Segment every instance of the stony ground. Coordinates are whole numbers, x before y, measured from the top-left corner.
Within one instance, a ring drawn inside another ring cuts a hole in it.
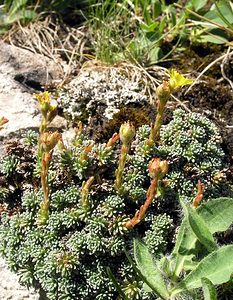
[[[18,276],[11,272],[7,267],[5,262],[3,258],[0,257],[0,300],[40,300],[39,295],[32,290],[28,291],[27,288],[20,285]]]

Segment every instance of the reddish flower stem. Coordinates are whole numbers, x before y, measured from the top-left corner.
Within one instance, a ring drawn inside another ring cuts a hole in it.
[[[193,201],[192,206],[195,208],[197,208],[200,203],[201,202],[203,198],[203,194],[205,187],[205,185],[200,183],[202,182],[199,179],[198,181],[198,189],[197,194]]]

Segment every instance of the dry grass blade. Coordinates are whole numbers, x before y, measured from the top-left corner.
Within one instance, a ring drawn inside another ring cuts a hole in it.
[[[226,52],[225,54],[219,57],[213,61],[203,69],[203,71],[198,75],[194,81],[189,87],[186,91],[185,94],[186,95],[199,80],[205,73],[206,72],[213,66],[218,62],[223,60],[224,58],[228,56],[228,55]]]
[[[233,54],[233,51],[231,51],[232,49],[230,46],[227,51],[226,55],[223,60],[220,67],[221,67],[221,72],[224,79],[230,84],[232,90],[233,92],[233,83],[230,79],[229,76],[228,78],[225,72],[224,67],[224,66],[228,64],[226,63],[228,63],[230,59]]]
[[[80,67],[85,58],[85,54],[89,49],[87,45],[88,38],[86,35],[86,28],[83,26],[79,28],[71,28],[67,25],[61,22],[53,16],[51,15],[46,17],[42,20],[38,19],[35,23],[30,23],[26,26],[23,26],[19,23],[12,27],[12,28],[4,38],[12,44],[42,55],[46,56],[54,60],[60,66],[66,77],[71,73],[71,67],[76,68]],[[66,64],[63,62],[66,61]]]
[[[155,91],[157,86],[161,83],[164,78],[168,78],[168,73],[167,69],[159,66],[155,66],[146,69],[138,64],[137,65],[127,62],[121,62],[114,65],[109,65],[102,62],[94,59],[83,64],[82,69],[98,70],[109,69],[111,73],[115,70],[119,71],[127,78],[133,82],[138,84],[139,86],[144,87],[143,89],[145,94],[149,95],[150,102],[154,104],[155,98]]]
[[[181,106],[183,108],[185,108],[183,109],[190,113],[192,112],[183,102],[173,95],[170,96],[180,105],[178,106]]]

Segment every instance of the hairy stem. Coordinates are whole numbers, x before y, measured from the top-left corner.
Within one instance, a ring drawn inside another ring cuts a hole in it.
[[[153,201],[156,195],[158,183],[158,177],[157,177],[152,180],[149,188],[147,192],[147,197],[145,202],[135,214],[133,218],[127,222],[126,222],[124,226],[128,229],[133,229],[135,225],[137,225],[145,216],[148,209],[150,205]]]
[[[118,168],[115,173],[116,177],[115,184],[115,188],[119,193],[122,187],[123,178],[123,174],[126,162],[127,155],[129,151],[130,147],[124,144],[123,143],[121,150],[121,155],[120,155]]]

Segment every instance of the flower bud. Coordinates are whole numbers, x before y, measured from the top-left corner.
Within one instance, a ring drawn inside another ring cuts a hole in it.
[[[152,178],[158,177],[158,176],[160,172],[160,158],[153,158],[149,163],[149,173]]]
[[[1,126],[8,122],[9,120],[4,117],[0,117],[0,126]]]
[[[81,154],[81,159],[82,161],[86,161],[88,157],[88,152],[89,154],[92,150],[93,146],[91,145],[86,145],[82,153]]]
[[[168,170],[168,162],[165,160],[161,161],[160,158],[153,158],[149,163],[149,173],[152,178],[155,178],[159,176],[160,178],[163,177],[164,177]]]
[[[45,152],[50,152],[56,145],[61,138],[61,134],[57,132],[46,132],[42,134],[40,138],[41,145]]]
[[[54,119],[58,112],[57,106],[54,105],[53,107],[52,104],[49,108],[48,116],[47,121],[49,123],[51,123],[53,119]]]
[[[128,121],[121,125],[119,133],[121,142],[125,145],[129,145],[132,141],[135,135],[135,128],[132,123]]]
[[[193,201],[192,206],[195,208],[197,208],[202,200],[203,198],[203,194],[205,189],[205,185],[200,182],[202,181],[198,180],[198,189],[197,194]]]
[[[161,177],[164,177],[168,171],[168,162],[165,160],[164,160],[160,162],[160,169]]]
[[[106,148],[113,147],[113,146],[115,143],[119,138],[119,134],[115,133],[114,133],[112,137],[111,137],[106,145]]]
[[[171,91],[170,89],[169,82],[165,81],[163,81],[163,83],[157,87],[156,92],[158,98],[160,102],[161,102],[165,105],[166,103],[169,99],[171,95]]]

